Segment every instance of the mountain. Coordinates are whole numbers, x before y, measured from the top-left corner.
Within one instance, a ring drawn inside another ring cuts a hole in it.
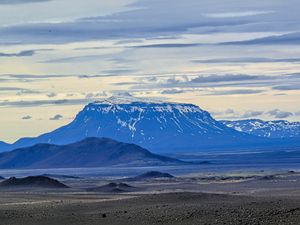
[[[0,188],[2,187],[7,188],[26,187],[31,187],[50,188],[69,188],[66,185],[54,179],[48,177],[42,176],[31,176],[23,178],[18,178],[12,177],[8,179],[1,182],[0,184]]]
[[[40,143],[59,144],[69,144],[88,137],[106,137],[128,143],[134,143],[153,151],[159,152],[163,151],[188,150],[198,150],[210,146],[232,144],[236,143],[242,139],[247,139],[249,135],[238,132],[213,119],[209,113],[192,104],[167,103],[130,97],[119,97],[110,98],[102,101],[88,104],[84,108],[71,123],[58,129],[35,138],[22,138],[12,145],[11,149],[30,146]]]
[[[154,154],[145,149],[133,144],[128,144],[119,142],[106,138],[87,138],[82,141],[66,145],[38,144],[31,147],[23,148],[8,152],[2,153],[0,155],[0,169],[31,168],[67,168],[90,167],[115,166],[143,166],[170,165],[183,164],[184,162],[175,159]]]
[[[257,137],[244,133],[235,130],[214,119],[209,113],[192,104],[164,102],[153,100],[136,98],[129,96],[118,96],[106,99],[102,101],[94,102],[87,105],[79,112],[74,120],[67,125],[50,132],[34,138],[22,138],[9,147],[12,149],[31,146],[40,143],[56,144],[63,145],[73,143],[88,137],[105,137],[127,143],[133,143],[157,153],[166,152],[174,152],[201,151],[215,149],[220,149],[268,147],[292,145],[293,147],[295,141],[287,140],[276,140],[271,141],[265,138]]]
[[[291,122],[283,120],[271,121],[265,121],[257,119],[251,119],[249,120],[227,121],[222,121],[223,124],[238,131],[244,132],[253,135],[262,137],[273,138],[295,138],[300,137],[300,122]]]

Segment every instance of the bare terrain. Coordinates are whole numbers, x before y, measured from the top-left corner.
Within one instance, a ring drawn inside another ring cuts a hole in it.
[[[91,225],[98,224],[113,225],[168,224],[173,225],[206,224],[216,225],[220,224],[260,225],[280,225],[298,225],[300,220],[300,174],[293,172],[280,173],[282,174],[255,175],[251,174],[200,176],[195,175],[183,177],[142,180],[131,181],[96,178],[62,178],[58,180],[70,187],[66,189],[24,188],[19,188],[11,190],[5,189],[0,189],[0,225]]]

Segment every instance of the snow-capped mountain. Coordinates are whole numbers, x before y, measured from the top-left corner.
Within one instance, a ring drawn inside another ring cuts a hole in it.
[[[135,98],[131,96],[117,96],[88,104],[79,112],[74,120],[69,124],[58,129],[35,138],[22,138],[12,145],[11,149],[30,146],[38,143],[59,144],[70,144],[89,137],[105,137],[127,143],[134,143],[154,152],[199,151],[215,148],[228,148],[246,146],[266,145],[264,138],[256,137],[245,133],[239,132],[213,119],[209,113],[192,104],[166,102],[150,99],[145,99]]]
[[[250,120],[228,121],[222,121],[225,125],[238,131],[247,133],[253,135],[262,137],[275,138],[283,138],[300,137],[300,122],[291,122],[283,120],[271,121],[265,121],[257,119],[250,119]]]

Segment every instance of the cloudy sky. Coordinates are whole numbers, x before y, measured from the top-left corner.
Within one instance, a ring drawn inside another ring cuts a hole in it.
[[[168,100],[194,103],[211,112],[217,119],[243,119],[248,118],[300,120],[300,0],[175,0],[112,0],[108,1],[90,0],[0,0],[0,140],[11,142],[23,136],[34,136],[68,123],[87,102],[119,93],[128,92],[135,96],[157,97]]]

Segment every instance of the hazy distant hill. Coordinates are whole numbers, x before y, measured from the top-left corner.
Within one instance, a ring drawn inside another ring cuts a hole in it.
[[[119,142],[105,138],[88,138],[78,142],[67,145],[61,146],[49,144],[40,144],[30,147],[18,149],[13,151],[0,154],[0,168],[59,168],[92,167],[111,166],[115,165],[138,166],[169,165],[180,164],[184,162],[178,160],[154,154],[145,149],[133,144],[128,144]]]

